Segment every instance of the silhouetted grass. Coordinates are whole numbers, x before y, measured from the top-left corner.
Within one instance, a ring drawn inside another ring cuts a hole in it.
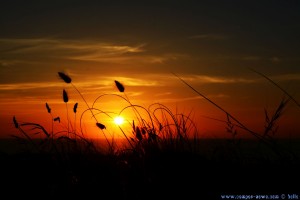
[[[233,131],[234,126],[244,130],[252,135],[267,146],[272,149],[272,151],[280,156],[286,156],[286,154],[287,153],[293,156],[296,156],[291,152],[287,152],[286,153],[285,148],[278,145],[274,140],[274,138],[270,137],[269,132],[272,131],[275,133],[277,128],[276,129],[275,124],[281,116],[284,109],[291,98],[290,94],[288,99],[282,99],[276,111],[270,120],[269,116],[265,110],[265,118],[266,122],[265,130],[263,134],[261,134],[252,130],[246,126],[236,117],[231,114],[223,108],[213,101],[206,96],[204,95],[194,88],[184,80],[178,76],[179,75],[174,74],[176,77],[191,89],[200,96],[202,97],[213,105],[225,114],[227,118],[227,132],[228,132],[232,133],[234,137],[237,133],[235,129]],[[281,87],[269,78],[264,75],[260,73],[259,74],[266,78],[282,90],[283,90]],[[232,119],[236,124],[235,126],[232,122]],[[295,99],[294,102],[298,105]],[[287,94],[289,93],[285,92],[283,93]],[[257,73],[259,72],[254,71]]]
[[[226,114],[224,120],[214,119],[222,122],[232,138],[227,140],[201,140],[195,123],[190,114],[175,113],[166,106],[160,103],[151,104],[148,108],[132,103],[126,95],[124,85],[115,80],[116,87],[121,94],[100,94],[90,106],[79,91],[73,84],[71,77],[59,71],[60,78],[67,84],[71,84],[84,100],[87,108],[81,111],[80,120],[80,130],[76,130],[76,115],[78,111],[78,102],[74,105],[73,110],[75,117],[73,126],[68,114],[68,106],[66,106],[67,111],[67,125],[63,130],[55,131],[59,128],[61,116],[53,117],[50,106],[46,103],[47,112],[51,115],[51,133],[39,124],[28,122],[19,122],[14,115],[13,124],[22,136],[13,135],[17,141],[27,144],[28,152],[21,154],[22,158],[18,157],[8,161],[8,168],[12,171],[22,166],[18,173],[13,172],[12,178],[5,177],[7,181],[14,180],[7,188],[13,187],[26,193],[34,187],[53,198],[58,195],[68,198],[80,197],[85,198],[91,198],[96,195],[114,199],[134,199],[175,198],[220,199],[220,194],[242,192],[254,193],[265,192],[296,192],[295,185],[281,181],[290,181],[289,176],[300,177],[296,174],[299,166],[298,153],[286,148],[274,138],[278,125],[279,120],[286,106],[291,98],[283,98],[272,116],[265,109],[265,129],[263,133],[258,133],[245,126],[241,121],[209,98],[198,91],[180,77],[176,75],[182,82],[199,95]],[[133,112],[133,119],[126,119],[130,129],[123,130],[122,126],[117,126],[124,137],[124,146],[117,145],[114,136],[110,131],[110,125],[102,123],[97,119],[100,114],[112,119],[114,115],[119,116],[128,111]],[[82,122],[87,111],[91,113],[97,127],[104,136],[106,145],[101,146],[97,145],[97,141],[90,139],[83,129]],[[112,113],[96,107],[98,101],[102,102],[106,96],[113,97],[128,104],[117,113]],[[249,133],[256,139],[252,140],[241,140],[236,138],[240,129]],[[63,102],[67,105],[69,98],[65,90],[63,90]],[[251,179],[257,179],[255,186],[247,182]],[[34,135],[42,135],[41,139],[34,139]],[[266,182],[259,181],[262,177]]]

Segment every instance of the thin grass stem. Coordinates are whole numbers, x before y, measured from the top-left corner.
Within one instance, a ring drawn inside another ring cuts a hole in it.
[[[271,83],[281,90],[283,92],[300,108],[300,104],[297,102],[295,98],[292,97],[294,96],[292,96],[278,84],[274,81],[265,75],[251,68],[249,68],[250,70],[265,78],[266,79]]]

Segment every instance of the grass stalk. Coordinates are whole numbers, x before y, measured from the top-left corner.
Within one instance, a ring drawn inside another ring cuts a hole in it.
[[[262,73],[259,72],[251,68],[248,68],[252,71],[263,77],[269,81],[271,83],[278,88],[286,95],[300,108],[300,105],[297,100],[284,89],[278,84],[274,81]]]
[[[276,154],[280,156],[281,154],[281,153],[278,148],[279,147],[272,142],[272,141],[253,131],[247,127],[242,123],[235,117],[228,112],[220,106],[204,95],[198,91],[185,81],[180,77],[177,74],[173,73],[174,77],[175,76],[182,82],[196,93],[200,96],[202,97],[220,110],[224,113],[226,114],[226,116],[230,118],[238,124],[240,128],[241,128],[257,138],[260,142],[261,141],[273,150]]]

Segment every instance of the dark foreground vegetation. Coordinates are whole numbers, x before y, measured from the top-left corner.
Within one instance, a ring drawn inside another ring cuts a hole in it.
[[[31,123],[19,123],[16,117],[12,118],[15,128],[19,130],[20,135],[14,135],[15,141],[18,146],[23,145],[23,150],[16,153],[1,153],[1,192],[10,198],[17,197],[36,199],[58,199],[63,197],[70,199],[202,199],[222,199],[221,195],[235,194],[240,195],[265,195],[300,194],[299,186],[300,174],[299,148],[300,142],[296,140],[276,140],[274,136],[278,120],[288,101],[296,101],[289,95],[281,101],[275,113],[271,116],[266,111],[265,133],[257,133],[244,126],[238,119],[180,79],[192,89],[225,113],[226,118],[224,122],[228,133],[232,135],[232,139],[206,140],[197,138],[197,131],[190,117],[180,114],[174,114],[163,105],[159,104],[152,112],[140,106],[132,104],[126,96],[114,95],[129,103],[127,109],[132,109],[136,117],[132,124],[132,137],[127,134],[120,128],[125,137],[126,148],[116,149],[111,139],[106,137],[106,126],[97,120],[95,113],[100,112],[94,106],[90,107],[83,97],[88,109],[95,121],[95,125],[104,136],[107,148],[102,150],[95,146],[95,141],[85,138],[82,132],[70,129],[68,121],[67,130],[57,133],[53,132],[53,123],[60,118],[52,118],[52,130],[48,131],[39,124]],[[238,129],[254,136],[252,140],[237,140]],[[71,78],[62,72],[58,74],[66,84],[72,84]],[[150,121],[144,120],[144,116],[140,114],[139,109],[146,110],[150,117]],[[38,140],[32,138],[32,130],[36,133],[42,134],[45,138]],[[118,91],[123,93],[125,89],[121,83],[115,81]],[[63,89],[63,100],[67,105],[68,101],[67,92]],[[46,102],[46,108],[48,112],[52,116],[50,107]],[[162,115],[159,119],[156,114],[156,110]],[[77,104],[75,104],[73,110],[76,115]],[[72,85],[81,95],[77,88]]]
[[[36,199],[43,199],[48,198],[55,199],[59,197],[76,198],[80,197],[90,199],[94,197],[98,199],[159,199],[164,197],[168,199],[178,197],[185,199],[220,199],[220,194],[264,194],[299,193],[299,159],[288,155],[279,157],[271,152],[266,153],[266,149],[260,146],[257,141],[240,141],[248,144],[246,149],[237,146],[233,147],[227,140],[207,140],[203,142],[203,153],[199,152],[166,150],[162,151],[156,149],[150,150],[142,156],[133,152],[125,152],[118,154],[102,154],[98,152],[71,152],[66,154],[36,153],[23,152],[23,153],[1,155],[1,191],[12,197],[21,196]],[[214,146],[210,150],[207,145]],[[209,156],[204,152],[212,152]],[[255,150],[254,154],[251,149]]]

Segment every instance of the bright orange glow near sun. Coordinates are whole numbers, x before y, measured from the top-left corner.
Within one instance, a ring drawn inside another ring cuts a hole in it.
[[[124,123],[124,118],[120,116],[118,116],[114,118],[114,120],[115,124],[120,125]]]

